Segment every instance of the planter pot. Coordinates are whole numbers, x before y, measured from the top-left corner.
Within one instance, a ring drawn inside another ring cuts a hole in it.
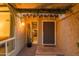
[[[32,41],[30,37],[28,37],[27,42],[27,47],[32,47]]]
[[[28,41],[27,46],[28,47],[32,47],[32,43],[29,43]]]

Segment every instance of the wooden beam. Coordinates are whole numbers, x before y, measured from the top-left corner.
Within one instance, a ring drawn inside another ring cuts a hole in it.
[[[14,4],[8,3],[8,5],[12,8],[16,10],[16,8],[12,5]]]
[[[8,10],[6,11],[0,11],[1,12],[11,12]]]
[[[77,4],[72,4],[64,8],[55,8],[45,9],[47,8],[43,9],[32,9],[28,8],[30,9],[24,8],[26,9],[22,8],[24,9],[18,8],[16,10],[17,12],[24,13],[50,13],[61,14],[66,13],[68,11],[72,11],[71,8]]]
[[[57,14],[61,13],[65,13],[68,9],[16,9],[17,12],[24,13],[53,13]]]
[[[0,5],[0,7],[7,7],[7,5]]]

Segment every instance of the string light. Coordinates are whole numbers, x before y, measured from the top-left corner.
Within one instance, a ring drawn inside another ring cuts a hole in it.
[[[54,14],[48,13],[22,13],[23,16],[26,16],[31,17],[29,16],[37,17],[35,16],[44,17],[58,17],[58,14]]]

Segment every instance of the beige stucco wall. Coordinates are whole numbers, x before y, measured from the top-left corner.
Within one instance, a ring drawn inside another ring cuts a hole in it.
[[[21,25],[23,24],[21,23],[25,21],[24,18],[19,17],[22,15],[20,13],[18,18],[16,15],[15,20],[15,51],[10,55],[16,55],[22,50],[26,43],[25,32],[25,25]]]
[[[77,47],[77,43],[79,40],[79,13],[77,12],[78,13],[74,13],[67,17],[63,19],[62,19],[59,21],[57,21],[57,45],[59,48],[64,50],[65,55],[78,55],[79,53],[78,52],[79,48]],[[76,8],[75,6],[73,9],[73,11],[75,7]],[[78,11],[77,9],[76,11]],[[65,15],[67,16],[67,14]],[[78,6],[78,5],[77,4],[77,6]],[[69,15],[69,14],[68,13],[68,15]]]

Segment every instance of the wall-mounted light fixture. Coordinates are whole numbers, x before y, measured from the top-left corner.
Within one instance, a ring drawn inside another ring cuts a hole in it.
[[[21,26],[24,26],[26,24],[23,22],[21,22]]]

